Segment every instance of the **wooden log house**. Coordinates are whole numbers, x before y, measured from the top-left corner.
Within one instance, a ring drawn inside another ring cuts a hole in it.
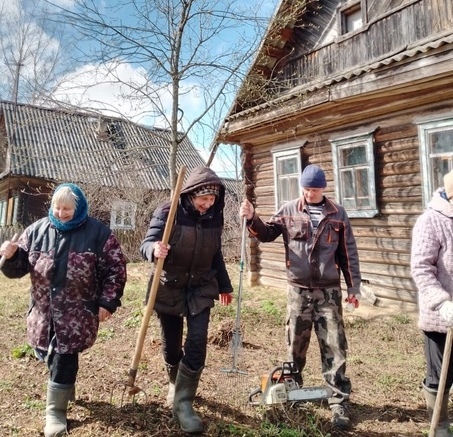
[[[239,144],[242,150],[244,183],[248,197],[254,202],[257,212],[267,220],[283,202],[300,196],[299,176],[306,164],[318,164],[324,169],[328,180],[326,195],[335,199],[347,209],[358,244],[364,294],[376,298],[375,303],[382,305],[396,304],[401,307],[413,308],[417,301],[417,292],[410,273],[411,233],[415,220],[423,211],[436,188],[442,185],[442,176],[453,168],[453,6],[451,0],[321,0],[317,1],[283,0],[275,12],[255,59],[217,136],[217,144]],[[280,237],[276,242],[261,244],[253,238],[249,240],[249,277],[251,284],[261,284],[279,288],[286,288],[283,244]]]

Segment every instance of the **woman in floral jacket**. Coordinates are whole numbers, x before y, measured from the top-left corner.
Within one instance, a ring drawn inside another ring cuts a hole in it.
[[[28,342],[47,363],[49,374],[47,394],[45,437],[65,435],[67,431],[67,403],[73,398],[78,367],[78,354],[92,346],[96,340],[99,323],[109,318],[121,304],[121,300],[126,280],[126,262],[119,243],[109,228],[95,219],[88,216],[88,205],[84,194],[78,186],[73,184],[62,184],[55,189],[48,215],[29,226],[22,234],[17,242],[5,241],[0,248],[0,254],[6,258],[2,271],[9,278],[20,278],[29,273],[31,281],[31,304],[27,318],[27,332]]]

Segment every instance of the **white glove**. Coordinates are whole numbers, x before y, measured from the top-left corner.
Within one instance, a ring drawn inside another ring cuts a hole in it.
[[[451,301],[447,301],[443,303],[439,309],[439,313],[441,317],[449,326],[453,326],[453,302]]]

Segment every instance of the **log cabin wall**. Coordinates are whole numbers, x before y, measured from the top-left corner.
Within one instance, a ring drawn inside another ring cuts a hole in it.
[[[453,12],[451,0],[367,0],[357,1],[323,0],[309,2],[295,23],[284,18],[294,0],[282,2],[275,19],[275,30],[266,36],[259,54],[218,135],[218,143],[240,144],[243,153],[244,179],[250,186],[246,192],[262,219],[269,219],[276,209],[273,152],[277,149],[294,148],[299,141],[302,167],[310,163],[322,165],[328,180],[326,195],[336,199],[332,140],[349,137],[354,132],[372,132],[376,189],[377,215],[370,218],[350,218],[358,244],[364,290],[377,297],[379,303],[413,307],[417,302],[417,292],[410,273],[411,232],[416,219],[423,211],[428,182],[421,177],[426,166],[420,153],[422,145],[419,136],[418,123],[444,119],[453,124]],[[286,289],[283,240],[262,244],[251,237],[250,242],[250,283]],[[338,24],[344,7],[359,4],[366,9],[366,17],[358,29],[342,34]]]
[[[357,241],[363,284],[363,291],[377,298],[377,303],[383,305],[396,304],[403,308],[414,309],[417,301],[417,291],[411,277],[410,268],[411,233],[416,219],[423,211],[422,184],[420,169],[419,140],[417,126],[414,122],[420,117],[429,115],[435,117],[437,113],[444,114],[446,107],[453,106],[453,100],[439,105],[424,106],[418,109],[402,111],[344,126],[340,129],[312,132],[305,136],[296,137],[292,135],[277,139],[271,134],[272,142],[265,142],[266,135],[260,139],[265,141],[258,146],[243,148],[244,175],[254,190],[247,189],[249,199],[254,202],[258,214],[266,221],[276,210],[272,149],[279,145],[300,140],[303,166],[310,164],[318,164],[324,169],[328,183],[325,194],[335,201],[335,191],[333,179],[332,150],[330,138],[339,134],[359,128],[374,127],[377,192],[379,214],[373,218],[350,218]],[[284,290],[286,286],[286,273],[284,261],[284,245],[281,237],[271,243],[260,243],[252,237],[249,241],[249,279],[252,284],[260,284]]]

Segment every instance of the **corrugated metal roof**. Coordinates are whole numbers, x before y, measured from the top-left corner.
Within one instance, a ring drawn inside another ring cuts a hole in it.
[[[98,114],[47,108],[1,101],[0,110],[4,117],[10,152],[10,174],[21,175],[59,181],[69,181],[99,184],[103,186],[140,187],[156,190],[169,189],[169,177],[170,131],[141,126],[123,119],[99,116]],[[177,156],[177,169],[184,165],[189,169],[206,164],[187,137],[180,144]]]

